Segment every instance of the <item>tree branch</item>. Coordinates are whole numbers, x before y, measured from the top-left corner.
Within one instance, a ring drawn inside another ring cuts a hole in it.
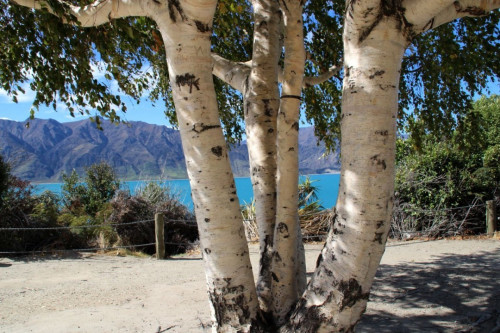
[[[491,11],[500,8],[500,0],[463,0],[459,1],[454,1],[442,10],[439,12],[434,13],[434,16],[430,15],[427,18],[420,26],[415,26],[416,32],[424,32],[462,17],[475,17],[487,15]]]
[[[339,73],[339,72],[342,67],[342,63],[336,65],[334,65],[329,68],[326,72],[322,73],[317,76],[313,77],[307,77],[309,76],[304,77],[303,84],[303,88],[307,88],[324,82],[328,80],[332,77]]]
[[[426,25],[430,19],[443,10],[451,5],[455,0],[406,0],[402,2],[405,9],[405,17],[408,22],[418,27]]]
[[[98,0],[86,6],[75,6],[68,2],[62,0],[58,0],[60,4],[65,5],[68,9],[67,15],[74,17],[75,22],[68,21],[67,17],[63,17],[54,10],[47,1],[41,0],[10,0],[13,2],[22,6],[34,9],[45,9],[50,13],[61,18],[67,23],[77,24],[83,27],[87,27],[98,26],[110,22],[110,20],[130,16],[145,16],[146,13],[141,4],[141,1],[125,0]]]
[[[230,85],[235,89],[243,93],[245,89],[245,83],[250,73],[250,67],[251,61],[243,62],[234,62],[226,59],[218,55],[219,54],[212,53],[213,67],[212,73],[217,77],[226,83]]]

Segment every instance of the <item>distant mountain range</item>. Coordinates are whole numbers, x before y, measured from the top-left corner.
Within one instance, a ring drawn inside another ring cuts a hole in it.
[[[12,173],[23,179],[38,182],[59,182],[63,173],[70,173],[74,168],[79,174],[83,174],[85,167],[104,160],[115,168],[120,178],[127,180],[166,179],[181,179],[187,177],[179,132],[172,128],[140,122],[116,125],[104,120],[102,131],[97,129],[94,123],[87,120],[63,123],[52,120],[35,119],[29,121],[30,127],[26,127],[24,122],[18,122],[7,120],[0,120],[0,152],[12,167]],[[323,144],[317,145],[313,127],[299,129],[299,165],[301,174],[316,174],[337,172],[340,168],[339,156],[336,152],[323,159],[322,156],[325,150]],[[249,177],[249,166],[246,142],[231,148],[230,158],[235,177]]]

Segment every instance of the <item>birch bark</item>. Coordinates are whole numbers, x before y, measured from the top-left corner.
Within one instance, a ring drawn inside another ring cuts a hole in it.
[[[170,80],[193,197],[206,269],[207,284],[215,332],[249,332],[252,325],[257,326],[258,302],[244,229],[233,177],[227,153],[227,149],[219,119],[215,93],[212,76],[212,62],[210,52],[210,41],[212,20],[217,0],[193,1],[171,1],[167,2],[147,1],[104,0],[82,7],[73,6],[63,1],[59,2],[68,6],[69,12],[77,22],[70,22],[64,17],[65,22],[89,27],[104,24],[115,18],[131,16],[148,16],[155,20],[161,33],[165,46]],[[37,9],[46,8],[54,15],[59,15],[48,2],[19,0],[18,4]]]
[[[164,40],[173,95],[192,193],[205,263],[208,290],[214,323],[214,330],[220,332],[249,331],[258,314],[258,303],[246,239],[234,181],[228,157],[227,149],[219,119],[212,74],[212,61],[210,52],[211,20],[217,1],[193,2],[181,1],[179,7],[168,5],[162,11],[158,10],[152,15],[158,25]]]
[[[278,325],[283,324],[287,315],[306,287],[306,277],[304,251],[298,213],[298,178],[299,174],[298,155],[298,140],[301,94],[303,82],[305,59],[305,52],[303,40],[302,5],[300,1],[281,0],[280,4],[283,15],[285,56],[284,61],[281,98],[277,124],[277,208],[272,267],[272,275],[273,279],[272,288],[273,314],[275,320]]]
[[[422,25],[414,24],[404,14],[408,12],[402,5],[411,1],[388,3],[384,1],[369,1],[361,2],[347,0],[344,30],[344,77],[342,101],[341,146],[342,156],[341,179],[335,217],[332,222],[327,241],[317,261],[317,267],[307,289],[282,332],[352,332],[365,309],[371,285],[384,250],[389,229],[393,200],[395,155],[396,123],[398,104],[398,89],[402,57],[409,42],[415,35],[433,27],[429,22],[443,23],[443,16],[448,21],[463,15],[465,11],[470,15],[477,13],[483,14],[485,9],[500,5],[500,1],[467,1],[477,6],[467,6],[459,1],[453,1],[454,15],[449,14],[450,6],[436,10],[430,10],[428,18],[418,16],[419,22],[428,22]],[[432,8],[436,3],[430,0],[419,2]]]
[[[254,11],[254,37],[251,70],[247,82],[244,94],[246,131],[252,182],[256,208],[256,217],[259,231],[260,257],[257,290],[262,310],[267,313],[271,311],[271,269],[273,241],[276,213],[276,125],[279,106],[278,73],[278,63],[280,56],[279,40],[281,19],[280,10],[276,0],[256,0],[252,1]]]

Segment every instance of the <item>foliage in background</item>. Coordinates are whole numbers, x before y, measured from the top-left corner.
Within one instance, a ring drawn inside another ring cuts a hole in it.
[[[305,215],[318,213],[324,209],[321,205],[317,194],[318,190],[316,186],[312,184],[318,181],[316,180],[311,180],[308,175],[303,181],[299,183],[298,188],[298,193],[299,201],[298,199],[299,216],[305,216]]]
[[[4,178],[0,195],[2,204],[0,206],[0,228],[46,228],[58,226],[59,202],[59,198],[51,192],[45,192],[39,195],[33,193],[34,188],[30,183],[10,174],[8,165],[0,155],[0,168],[1,172],[5,172],[3,176]],[[50,230],[40,229],[33,231],[16,230],[0,232],[0,251],[30,251],[53,246],[56,242],[61,242],[69,247],[78,245],[78,240],[73,237],[68,230]]]
[[[153,221],[155,213],[164,213],[165,219],[166,253],[171,254],[187,251],[198,238],[194,215],[180,201],[170,188],[159,182],[149,182],[132,196],[128,191],[119,191],[119,184],[114,171],[109,165],[102,163],[92,165],[86,169],[86,174],[83,180],[74,172],[65,176],[61,197],[48,190],[39,195],[33,195],[34,186],[10,174],[8,165],[0,155],[0,171],[5,170],[7,177],[1,196],[3,204],[0,208],[0,228],[30,228],[67,227],[67,229],[7,230],[0,232],[0,251],[29,251],[59,249],[104,248],[115,246],[131,246],[155,242],[155,227]],[[155,246],[137,248],[148,253],[154,253]],[[131,224],[131,222],[146,221],[143,223]]]
[[[136,195],[132,196],[128,191],[119,191],[110,203],[111,207],[110,216],[106,219],[106,223],[113,224],[118,224],[112,228],[116,232],[117,244],[122,245],[147,244],[155,242],[155,225],[151,222],[132,224],[126,223],[137,221],[144,221],[153,219],[156,213],[162,213],[164,217],[165,225],[164,231],[166,243],[165,250],[167,254],[172,254],[184,252],[190,248],[192,243],[198,239],[198,233],[195,221],[195,216],[179,200],[173,193],[169,187],[155,181],[151,181],[138,190]],[[147,253],[155,253],[155,246],[149,246],[142,250]]]
[[[481,204],[500,196],[500,138],[500,96],[494,95],[488,98],[483,97],[474,104],[459,121],[457,128],[449,137],[428,133],[424,136],[419,135],[417,143],[412,135],[407,140],[399,139],[397,145],[398,166],[396,178],[396,199],[394,229],[399,232],[414,231],[440,235],[449,233],[479,232],[484,231],[485,207],[470,208]]]
[[[9,179],[10,168],[9,164],[5,161],[2,155],[0,155],[0,209],[2,208],[4,200],[4,194],[7,192]]]
[[[110,165],[105,162],[94,164],[85,169],[85,176],[82,181],[74,169],[70,175],[63,174],[63,184],[62,188],[63,200],[65,206],[70,212],[77,213],[81,208],[90,216],[94,216],[103,206],[107,202],[113,197],[120,187],[120,183],[114,170]]]
[[[315,239],[321,238],[327,231],[329,226],[329,222],[326,217],[329,216],[329,213],[323,214],[325,209],[321,205],[317,195],[318,190],[317,186],[313,185],[317,180],[311,180],[308,175],[305,179],[298,184],[298,193],[299,197],[298,212],[304,239],[311,239],[314,234]],[[241,212],[243,217],[247,239],[254,241],[258,240],[258,235],[256,222],[255,205],[255,200],[252,201],[241,206]]]

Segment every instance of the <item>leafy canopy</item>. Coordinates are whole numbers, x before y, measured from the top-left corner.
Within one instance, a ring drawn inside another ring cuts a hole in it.
[[[61,23],[60,19],[43,11],[34,11],[12,4],[7,0],[0,1],[0,87],[9,93],[14,101],[27,84],[36,92],[31,117],[41,104],[55,108],[61,103],[73,114],[94,114],[99,126],[99,115],[115,121],[121,120],[118,110],[127,111],[122,95],[127,95],[139,103],[145,95],[153,102],[161,101],[166,115],[172,123],[176,122],[174,109],[169,87],[165,53],[160,34],[154,22],[147,18],[118,19],[99,27],[85,28]],[[449,137],[460,121],[475,95],[485,91],[488,82],[498,78],[499,10],[485,17],[462,19],[415,37],[408,49],[402,67],[400,87],[400,122],[405,131],[413,133],[415,139],[429,131]],[[309,0],[304,8],[305,47],[310,56],[306,66],[306,75],[317,75],[342,60],[342,29],[344,2],[334,1]],[[220,0],[214,21],[213,50],[225,57],[237,61],[247,61],[251,57],[253,18],[250,2],[243,0]],[[335,147],[340,133],[341,72],[338,77],[303,91],[305,119],[315,125],[316,133],[331,149]],[[216,79],[221,120],[230,142],[239,141],[243,132],[242,118],[243,110],[240,94]],[[74,4],[86,4],[90,1],[74,0]],[[112,86],[115,80],[119,88],[117,92]],[[59,13],[65,10],[56,6]]]

